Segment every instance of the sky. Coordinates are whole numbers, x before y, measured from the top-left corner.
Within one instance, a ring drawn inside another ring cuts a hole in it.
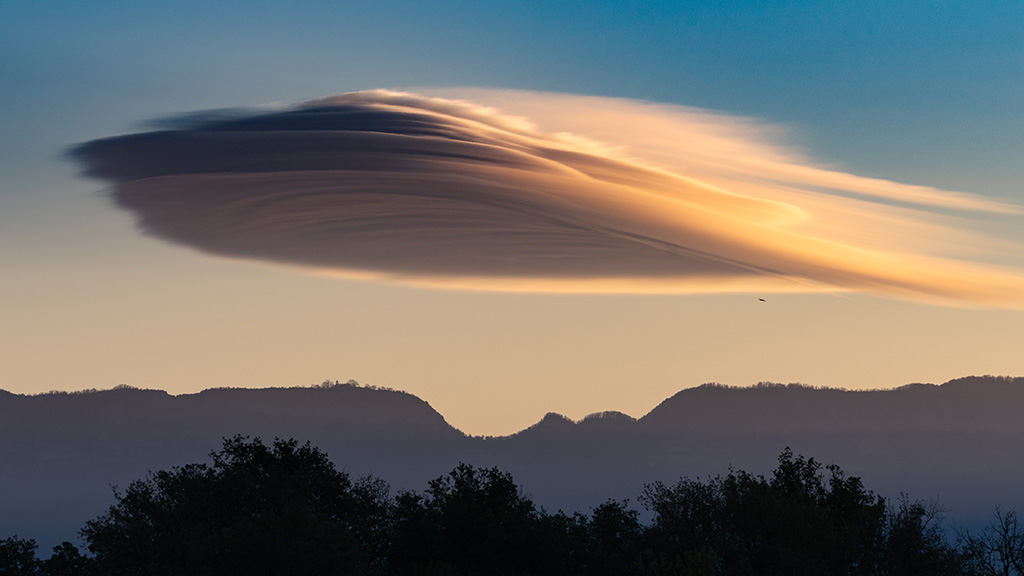
[[[575,418],[610,409],[639,417],[676,391],[711,381],[744,387],[763,380],[860,389],[943,381],[971,374],[1024,375],[1024,114],[1024,5],[1020,2],[518,2],[514,4],[455,2],[99,2],[0,2],[0,388],[21,394],[131,385],[184,394],[212,387],[300,386],[347,379],[416,393],[467,434],[508,434],[554,411]]]

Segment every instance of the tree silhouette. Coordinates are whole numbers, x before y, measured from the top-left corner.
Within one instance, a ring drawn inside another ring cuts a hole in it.
[[[639,513],[627,507],[629,502],[610,500],[594,508],[588,522],[584,519],[587,537],[581,555],[581,572],[594,575],[625,576],[642,573],[643,528],[639,521]]]
[[[882,565],[886,576],[913,576],[924,574],[939,576],[963,574],[965,570],[963,559],[958,550],[948,544],[939,525],[943,512],[937,502],[911,501],[907,495],[901,494],[894,509],[890,510],[886,523]]]
[[[20,539],[16,535],[0,541],[0,575],[5,576],[89,576],[93,575],[94,564],[91,558],[83,556],[73,544],[66,542],[54,547],[52,556],[48,560],[42,561],[36,558],[37,543],[31,539]]]
[[[92,558],[82,555],[78,548],[69,542],[65,542],[53,548],[53,553],[50,558],[40,563],[40,574],[47,576],[86,576],[95,574],[95,564]]]
[[[191,464],[149,474],[115,495],[116,502],[105,514],[87,523],[82,532],[92,556],[85,556],[65,541],[47,561],[36,560],[36,542],[12,537],[0,541],[0,576],[242,575],[337,574],[375,575],[542,576],[729,576],[738,575],[1019,576],[1024,562],[1024,541],[1014,512],[1001,513],[980,536],[961,535],[962,549],[949,544],[940,528],[940,507],[901,496],[892,507],[840,469],[783,450],[776,469],[766,476],[734,470],[703,482],[685,478],[670,486],[660,483],[648,484],[639,500],[654,516],[647,525],[626,501],[607,500],[588,515],[539,510],[506,471],[463,464],[431,482],[422,493],[403,491],[391,499],[387,483],[373,478],[356,481],[338,471],[322,451],[294,440],[276,440],[270,445],[236,435],[211,454],[211,464]]]
[[[16,536],[12,536],[0,541],[0,574],[7,576],[34,576],[38,574],[39,564],[35,556],[37,545],[35,541],[30,539],[21,539]]]
[[[541,515],[528,497],[523,494],[510,475],[495,468],[481,469],[460,463],[452,472],[430,482],[423,495],[404,492],[397,497],[393,568],[402,573],[516,574],[527,572],[544,573],[543,537],[539,532]]]
[[[1024,576],[1024,526],[1020,525],[1015,511],[1004,512],[997,507],[991,522],[976,536],[966,533],[960,535],[964,542],[965,550],[971,566],[976,573],[985,576]]]
[[[769,478],[732,470],[724,477],[716,477],[705,483],[684,478],[672,487],[657,482],[647,486],[640,500],[656,515],[648,534],[653,553],[669,558],[712,553],[719,559],[718,574],[811,575],[876,573],[886,510],[882,499],[864,489],[858,478],[847,478],[838,467],[828,466],[829,477],[826,482],[821,465],[812,458],[795,457],[787,448],[779,457],[779,465]]]
[[[352,483],[347,474],[337,471],[325,454],[307,443],[301,446],[294,440],[277,440],[270,446],[238,436],[225,440],[222,451],[211,453],[212,465],[193,464],[153,473],[143,480],[132,482],[105,515],[87,523],[82,532],[103,575],[137,574],[350,574],[363,572],[373,564],[371,539],[381,506],[380,493]]]

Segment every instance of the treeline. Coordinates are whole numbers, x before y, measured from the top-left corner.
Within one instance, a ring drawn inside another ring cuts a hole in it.
[[[0,574],[5,576],[234,575],[548,575],[789,575],[1024,575],[1024,536],[1013,513],[998,513],[991,526],[976,537],[964,533],[951,543],[939,525],[938,507],[904,498],[889,503],[837,468],[785,451],[768,477],[736,471],[705,481],[683,479],[673,485],[649,484],[638,500],[652,518],[646,523],[627,502],[609,500],[588,514],[549,513],[537,507],[506,472],[461,464],[448,474],[430,482],[422,493],[402,491],[392,495],[386,482],[374,478],[352,479],[317,448],[279,439],[270,444],[235,436],[212,454],[212,464],[192,464],[152,473],[118,493],[107,513],[85,524],[80,534],[85,550],[65,541],[45,560],[38,558],[36,543],[13,536],[0,541]]]

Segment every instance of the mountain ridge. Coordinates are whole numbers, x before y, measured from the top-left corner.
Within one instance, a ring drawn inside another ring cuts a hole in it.
[[[214,387],[195,392],[174,394],[161,390],[120,385],[107,390],[51,391],[34,394],[22,394],[0,389],[0,399],[10,401],[14,398],[62,398],[111,397],[132,394],[137,406],[140,398],[173,399],[196,408],[244,411],[239,409],[259,410],[257,402],[238,403],[259,396],[275,398],[274,412],[285,415],[309,417],[310,411],[322,415],[331,410],[342,410],[345,417],[371,422],[368,413],[358,407],[369,405],[370,395],[377,401],[386,396],[403,403],[392,402],[391,408],[400,407],[398,414],[425,424],[443,424],[464,436],[472,436],[449,424],[441,413],[432,408],[428,402],[409,392],[363,385],[351,380],[347,382],[326,383],[310,386],[254,388],[234,387]],[[849,400],[856,396],[891,394],[918,394],[934,392],[966,394],[975,400],[974,406],[999,410],[1007,406],[1004,402],[984,403],[971,388],[986,387],[988,392],[1003,393],[1017,391],[1024,400],[1024,377],[995,376],[987,375],[956,378],[942,384],[914,383],[887,389],[855,389],[820,387],[803,384],[786,384],[763,382],[747,387],[708,383],[682,390],[667,398],[638,418],[614,410],[592,413],[579,420],[574,420],[556,412],[549,412],[536,423],[516,432],[494,438],[513,437],[538,427],[545,428],[553,424],[548,421],[554,417],[573,426],[590,425],[599,420],[627,421],[646,426],[661,420],[661,413],[668,411],[685,412],[687,402],[699,395],[702,402],[748,400],[761,404],[765,394],[801,394],[819,400]],[[322,393],[326,390],[345,390],[347,403],[321,402],[325,398],[335,400],[339,399]],[[320,395],[319,402],[280,402],[280,400],[295,400],[294,395]],[[4,405],[0,403],[0,416],[4,416]],[[415,411],[424,408],[433,415]],[[775,414],[776,419],[787,414]]]
[[[26,395],[0,391],[0,538],[16,533],[47,543],[69,539],[85,521],[98,515],[112,502],[111,485],[124,486],[148,472],[203,460],[230,435],[291,438],[316,445],[353,476],[376,475],[398,489],[420,490],[461,462],[508,471],[543,507],[584,512],[610,498],[637,498],[645,483],[722,474],[731,466],[756,473],[772,469],[777,455],[786,447],[824,463],[835,463],[881,494],[894,497],[904,490],[921,497],[938,496],[958,521],[987,518],[995,505],[1024,509],[1024,413],[1024,377],[963,377],[940,385],[914,384],[894,389],[861,391],[763,383],[752,387],[706,385],[680,390],[639,418],[613,411],[599,412],[575,421],[554,412],[515,434],[496,437],[470,436],[450,425],[429,403],[407,392],[358,385],[355,381],[297,388],[216,388],[181,395],[122,386],[110,390]]]

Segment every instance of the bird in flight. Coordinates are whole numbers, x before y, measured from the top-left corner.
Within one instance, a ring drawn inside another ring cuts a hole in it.
[[[763,298],[762,298],[757,299],[761,302],[765,302],[767,301]]]

